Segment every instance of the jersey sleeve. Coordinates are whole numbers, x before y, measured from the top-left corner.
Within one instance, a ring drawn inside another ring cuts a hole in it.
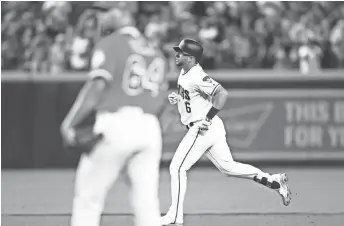
[[[216,89],[221,85],[218,82],[211,78],[207,75],[205,74],[202,78],[198,79],[197,84],[197,88],[201,91],[205,93],[210,96],[211,96],[215,93]]]
[[[109,52],[106,48],[106,43],[104,40],[97,44],[91,58],[91,70],[88,77],[92,78],[101,77],[108,81],[112,81],[113,79],[113,75],[112,77],[111,71],[113,71],[114,66],[114,62],[111,62],[111,57],[109,56]]]

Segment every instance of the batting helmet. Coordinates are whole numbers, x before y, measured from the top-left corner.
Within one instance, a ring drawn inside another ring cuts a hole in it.
[[[190,39],[183,39],[178,46],[174,46],[173,49],[177,52],[181,52],[194,56],[198,62],[200,60],[203,54],[203,49],[202,45],[198,42],[194,40]]]

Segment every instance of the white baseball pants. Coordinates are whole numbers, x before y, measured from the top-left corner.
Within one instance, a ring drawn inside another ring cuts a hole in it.
[[[226,141],[226,132],[222,120],[217,116],[215,116],[210,126],[208,131],[204,132],[199,131],[197,123],[191,127],[182,140],[178,147],[170,165],[172,203],[167,214],[176,223],[183,223],[183,204],[187,186],[187,178],[186,171],[190,169],[202,156],[205,152],[206,155],[221,172],[227,175],[236,176],[246,178],[252,178],[257,175],[260,175],[269,177],[270,175],[265,173],[258,169],[250,165],[237,162],[233,160],[231,152]]]
[[[76,172],[75,191],[71,222],[71,226],[98,226],[107,193],[112,185],[116,180],[122,168],[127,164],[127,173],[130,179],[132,208],[135,216],[135,226],[160,226],[160,212],[158,194],[159,172],[162,144],[161,132],[159,122],[155,116],[146,114],[139,108],[127,107],[115,113],[102,113],[97,115],[94,129],[94,133],[104,133],[104,140],[97,144],[89,156],[86,154],[82,155]]]

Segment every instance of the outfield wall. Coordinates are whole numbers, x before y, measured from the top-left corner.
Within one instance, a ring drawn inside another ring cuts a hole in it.
[[[344,148],[344,71],[329,71],[310,76],[304,76],[294,71],[250,70],[238,71],[222,71],[209,72],[210,76],[222,83],[229,91],[229,97],[224,109],[220,114],[224,121],[227,132],[227,139],[235,156],[240,160],[245,156],[258,156],[262,158],[274,156],[274,160],[283,160],[287,156],[311,161],[314,156],[321,158],[336,158],[343,156]],[[75,99],[78,92],[85,80],[85,75],[81,73],[72,73],[57,77],[37,76],[29,77],[18,72],[2,72],[1,101],[2,125],[1,146],[2,168],[76,167],[78,157],[62,149],[59,131],[60,124]],[[164,159],[168,161],[172,155],[184,133],[186,129],[180,124],[177,109],[166,102],[161,119],[164,136]],[[170,89],[174,90],[176,86],[176,75],[169,75]]]

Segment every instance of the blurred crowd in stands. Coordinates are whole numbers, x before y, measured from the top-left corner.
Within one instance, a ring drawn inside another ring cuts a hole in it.
[[[133,14],[137,22],[137,26],[154,46],[161,48],[169,59],[172,69],[174,64],[172,46],[178,44],[182,38],[192,38],[200,41],[204,46],[204,54],[202,65],[207,69],[232,68],[263,68],[288,69],[308,67],[316,69],[329,68],[344,68],[344,3],[328,1],[316,2],[282,2],[278,1],[242,2],[207,2],[176,1],[172,2],[113,2],[115,6],[129,9]],[[96,13],[88,8],[92,2],[68,2],[60,1],[30,2],[17,2],[1,2],[1,69],[23,70],[35,73],[42,72],[46,74],[58,74],[64,71],[79,71],[88,70],[93,47],[99,37]]]

